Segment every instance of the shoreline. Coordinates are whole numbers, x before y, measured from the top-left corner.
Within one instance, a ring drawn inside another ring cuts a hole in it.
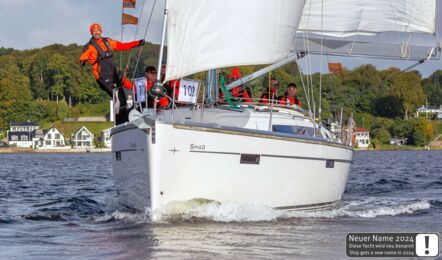
[[[81,149],[40,149],[20,148],[0,148],[0,154],[52,154],[73,153],[109,153],[111,152],[111,148],[103,148]]]

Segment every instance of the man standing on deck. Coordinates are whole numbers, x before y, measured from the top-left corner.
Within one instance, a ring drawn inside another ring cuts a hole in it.
[[[129,50],[133,48],[144,44],[144,40],[140,40],[127,43],[122,43],[108,38],[102,37],[102,29],[100,24],[95,23],[91,25],[90,30],[92,37],[88,43],[84,46],[82,55],[80,57],[80,63],[83,67],[89,62],[92,66],[92,71],[100,88],[106,92],[111,97],[113,97],[113,90],[118,89],[118,97],[121,109],[116,117],[116,123],[117,125],[128,121],[128,116],[126,95],[121,85],[121,80],[116,67],[113,62],[113,50],[120,51]]]

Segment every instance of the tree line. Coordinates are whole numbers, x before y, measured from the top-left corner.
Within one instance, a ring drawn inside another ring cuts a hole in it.
[[[82,46],[74,44],[66,46],[56,44],[42,48],[22,51],[0,48],[0,128],[6,128],[10,121],[32,120],[39,123],[59,121],[66,117],[74,117],[82,115],[101,115],[108,112],[108,97],[97,86],[89,68],[79,66],[78,59],[82,51]],[[408,137],[416,144],[422,145],[422,139],[426,140],[434,136],[438,129],[433,129],[433,133],[424,138],[416,133],[416,129],[421,128],[431,132],[425,120],[412,119],[415,110],[426,103],[436,105],[442,104],[442,69],[425,78],[417,71],[403,72],[396,68],[377,70],[373,65],[364,65],[351,70],[345,69],[340,73],[322,74],[322,112],[321,117],[324,121],[338,118],[342,106],[346,116],[354,112],[356,123],[369,129],[378,142],[384,142],[389,137]],[[282,86],[278,93],[282,95],[287,84],[293,82],[298,85],[299,95],[306,105],[305,94],[301,82],[312,84],[315,102],[318,107],[320,74],[302,75],[302,81],[297,64],[290,64],[264,77],[249,84],[254,97],[258,97],[267,88],[269,77],[277,78]],[[135,49],[132,54],[125,52],[121,58],[119,53],[114,54],[115,63],[125,66],[130,54],[132,58],[129,64],[129,77],[142,76],[144,68],[149,65],[156,65],[158,50],[158,45],[147,44],[143,47],[138,66],[136,63],[139,49]],[[263,67],[261,66],[241,67],[241,73],[245,75]],[[205,74],[201,73],[193,77],[203,79]],[[230,73],[230,69],[224,69],[226,76]]]

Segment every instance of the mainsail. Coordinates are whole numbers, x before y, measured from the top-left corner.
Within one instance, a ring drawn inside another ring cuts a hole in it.
[[[286,57],[290,51],[301,18],[304,0],[225,0],[221,1],[217,0],[167,0],[168,18],[168,50],[167,54],[168,62],[166,75],[168,80],[182,77],[202,71],[223,67],[240,65],[269,64]]]
[[[246,65],[271,64],[283,59],[295,52],[303,52],[336,55],[364,56],[419,60],[439,56],[439,0],[368,0],[364,1],[342,0],[227,0],[220,1],[216,0],[168,0],[166,6],[168,13],[167,42],[168,48],[167,53],[168,63],[166,80],[176,79],[199,72],[217,68]]]

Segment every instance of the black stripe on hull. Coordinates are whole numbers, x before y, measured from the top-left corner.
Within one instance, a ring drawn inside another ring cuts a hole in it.
[[[352,160],[334,159],[321,158],[313,157],[290,156],[274,155],[262,154],[259,156],[263,157],[274,158],[288,159],[305,160],[324,161],[330,160],[331,161],[345,163],[353,163],[353,161]],[[189,152],[194,153],[200,153],[211,154],[230,155],[241,155],[240,153],[226,152],[206,151],[200,151],[192,150]]]

